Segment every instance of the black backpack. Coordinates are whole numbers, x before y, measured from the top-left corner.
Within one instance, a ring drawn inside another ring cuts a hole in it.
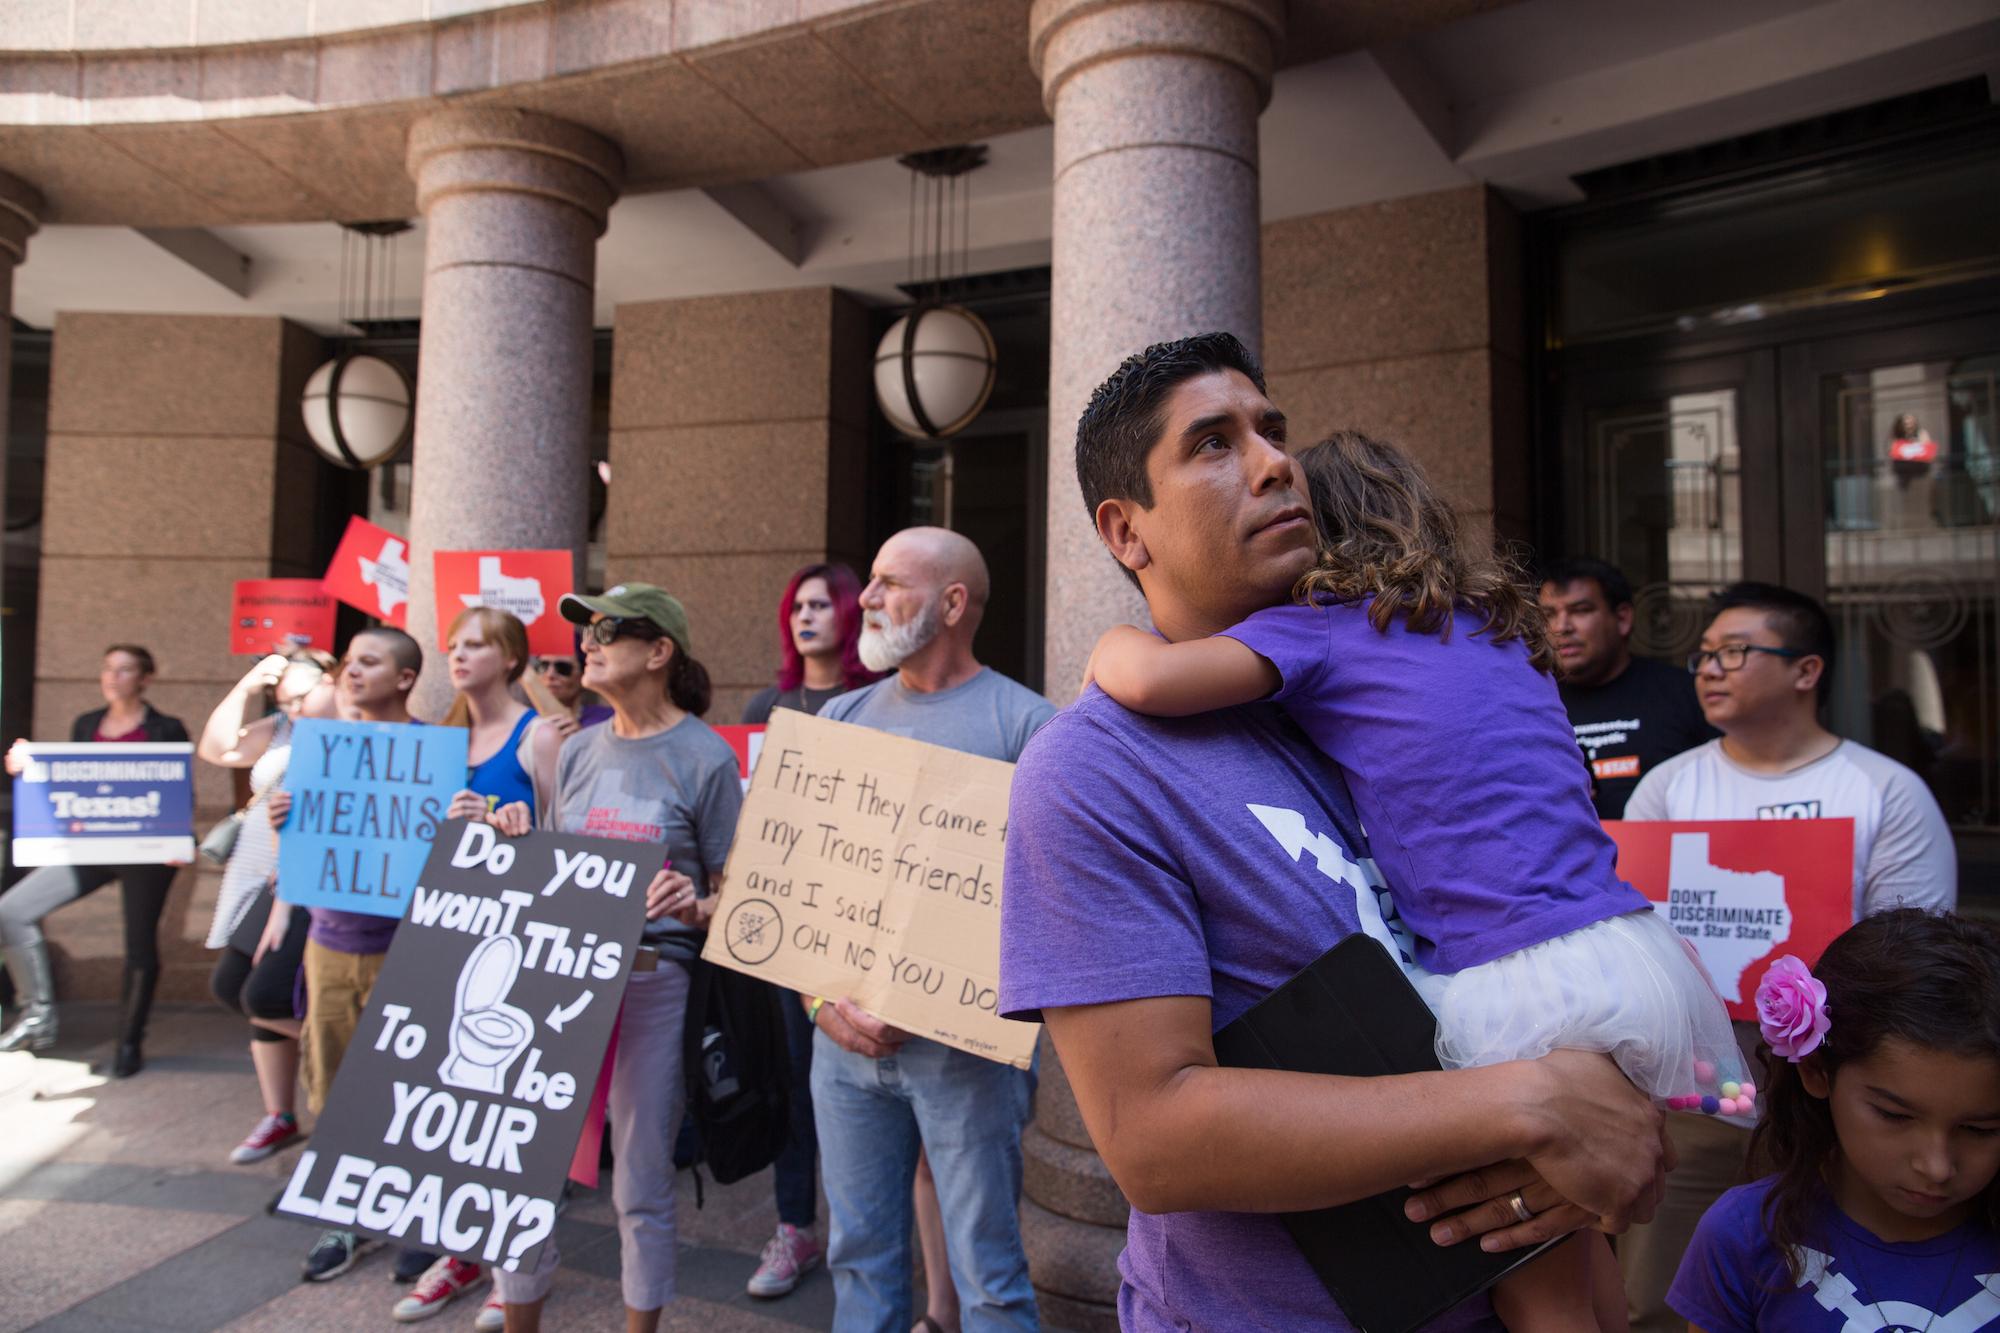
[[[747,1177],[774,1163],[790,1136],[791,1060],[780,991],[770,983],[698,959],[688,965],[691,977],[685,1028],[685,1074],[688,1110],[700,1135],[703,1159],[716,1183],[727,1185]]]

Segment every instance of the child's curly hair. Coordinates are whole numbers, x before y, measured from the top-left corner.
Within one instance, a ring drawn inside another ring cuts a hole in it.
[[[1319,563],[1298,582],[1293,593],[1301,603],[1323,599],[1350,606],[1374,598],[1367,615],[1375,628],[1385,634],[1398,616],[1410,631],[1449,639],[1454,611],[1464,609],[1485,618],[1479,632],[1495,643],[1524,641],[1534,667],[1548,675],[1555,671],[1556,659],[1538,603],[1526,592],[1522,573],[1512,561],[1467,550],[1457,513],[1409,455],[1398,446],[1351,431],[1340,431],[1295,455],[1306,478],[1320,538]]]

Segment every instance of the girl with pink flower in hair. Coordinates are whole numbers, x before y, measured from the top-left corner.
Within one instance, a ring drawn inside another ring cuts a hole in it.
[[[1752,1161],[1768,1164],[1773,1174],[1725,1193],[1700,1223],[1667,1299],[1695,1333],[1889,1333],[1969,1333],[2000,1329],[2000,953],[2000,932],[1965,918],[1902,908],[1866,919],[1836,939],[1810,971],[1797,958],[1783,957],[1767,972],[1756,995],[1760,1029],[1768,1047],[1767,1110],[1752,1142]]]

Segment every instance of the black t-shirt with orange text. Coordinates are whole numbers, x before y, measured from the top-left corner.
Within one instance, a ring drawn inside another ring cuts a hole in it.
[[[1649,658],[1633,657],[1625,670],[1606,684],[1592,688],[1560,684],[1560,695],[1592,774],[1594,803],[1601,819],[1619,819],[1640,778],[1657,764],[1720,735],[1704,718],[1690,672]]]

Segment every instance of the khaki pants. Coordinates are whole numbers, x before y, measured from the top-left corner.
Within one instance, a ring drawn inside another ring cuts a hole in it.
[[[301,1040],[301,1079],[306,1089],[309,1111],[320,1114],[347,1047],[353,1038],[387,953],[356,955],[329,949],[308,938],[303,957],[307,1004]]]
[[[1724,1191],[1742,1183],[1751,1132],[1707,1116],[1668,1112],[1664,1118],[1678,1154],[1678,1167],[1666,1177],[1666,1193],[1651,1224],[1636,1225],[1616,1240],[1616,1252],[1625,1283],[1632,1333],[1688,1333],[1688,1322],[1668,1307],[1665,1298],[1700,1219]]]

